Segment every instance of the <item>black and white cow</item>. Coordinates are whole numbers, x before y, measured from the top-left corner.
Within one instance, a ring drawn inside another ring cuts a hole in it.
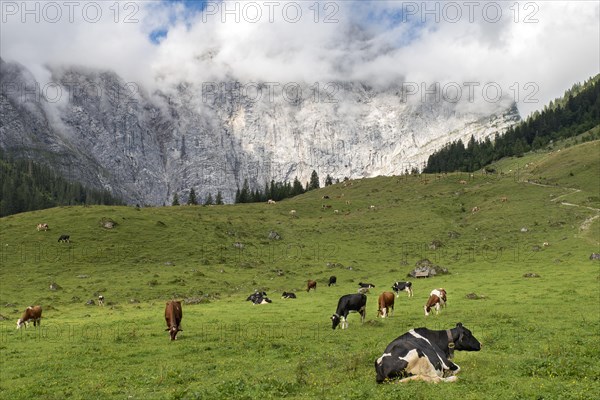
[[[405,282],[401,281],[397,281],[396,283],[395,281],[392,287],[393,290],[396,294],[396,298],[399,297],[399,292],[404,291],[408,292],[408,297],[413,297],[412,284],[410,281]]]
[[[338,302],[336,313],[333,314],[331,318],[332,322],[332,329],[335,329],[340,323],[342,329],[346,329],[348,326],[347,317],[350,312],[358,312],[361,316],[361,322],[365,321],[367,296],[363,294],[348,294],[341,297]]]
[[[281,297],[285,299],[295,299],[297,298],[295,294],[296,293],[288,292],[283,292],[282,296]]]
[[[390,379],[401,378],[400,383],[412,380],[421,380],[431,382],[452,382],[457,380],[456,374],[460,371],[460,367],[451,361],[454,350],[469,351],[478,351],[482,348],[480,343],[462,323],[458,323],[455,328],[437,331],[424,328],[417,328],[410,331],[397,338],[388,345],[382,356],[375,361],[376,379],[378,384]]]
[[[247,297],[246,301],[252,301],[253,303],[259,298],[266,298],[267,296],[266,292],[262,291],[261,292],[257,291],[251,295]]]
[[[59,240],[58,238],[58,242],[63,242],[70,243],[70,236],[68,235],[60,235]]]
[[[359,284],[358,284],[360,288],[367,288],[365,289],[375,288],[375,285],[370,283],[367,283],[359,282]]]
[[[336,285],[337,281],[337,280],[336,276],[330,276],[328,284],[329,287],[333,285]]]

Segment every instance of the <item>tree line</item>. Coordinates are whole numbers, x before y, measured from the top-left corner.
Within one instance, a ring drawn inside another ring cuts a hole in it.
[[[13,160],[0,149],[0,179],[2,183],[0,191],[0,217],[30,211],[66,205],[120,205],[124,204],[122,200],[113,196],[109,191],[89,188],[77,182],[71,182],[56,174],[52,169],[31,160],[19,159]]]
[[[552,102],[540,112],[536,111],[527,120],[509,128],[503,136],[496,134],[493,141],[488,138],[482,141],[476,141],[473,136],[466,145],[460,140],[450,143],[429,157],[423,172],[430,173],[450,172],[455,171],[472,172],[504,157],[513,156],[521,156],[526,152],[543,148],[549,145],[554,141],[579,135],[600,124],[600,74],[582,84],[577,84],[565,92],[563,97]],[[595,140],[599,134],[591,134],[582,140]]]

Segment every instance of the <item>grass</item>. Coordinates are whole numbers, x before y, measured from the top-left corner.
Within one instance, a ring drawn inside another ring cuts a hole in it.
[[[600,391],[599,332],[600,263],[587,258],[599,250],[600,228],[596,199],[600,192],[598,141],[563,148],[560,152],[531,154],[521,158],[503,160],[495,166],[503,175],[468,174],[410,177],[382,177],[341,183],[273,205],[259,204],[206,207],[133,208],[129,207],[63,207],[0,218],[0,314],[7,319],[0,321],[0,398],[88,399],[127,398],[149,399],[416,398],[504,399],[508,398],[589,399]],[[447,329],[461,321],[484,343],[481,353],[457,353],[455,361],[463,368],[456,384],[432,385],[421,383],[376,385],[373,363],[390,341],[415,326]],[[452,274],[413,281],[415,298],[399,297],[393,318],[376,320],[376,295],[403,278],[422,257],[448,268]],[[372,282],[377,286],[368,297],[367,322],[361,326],[358,315],[349,316],[350,329],[332,331],[329,319],[341,295],[356,292],[358,281]],[[165,302],[172,298],[189,300],[183,306],[183,331],[176,342],[169,342],[163,316]],[[422,307],[431,288],[444,287],[448,292],[448,307],[438,316],[424,317]],[[41,329],[14,330],[22,309],[31,304],[41,304],[45,311]],[[255,307],[244,299],[256,289],[266,290],[274,303]],[[105,295],[107,307],[85,306],[98,293]],[[318,280],[317,292],[304,292],[307,278]],[[282,291],[297,291],[298,300],[279,300]],[[118,222],[110,231],[99,225],[103,217]],[[70,245],[55,242],[62,233],[72,236]],[[48,222],[49,232],[36,232],[38,222]],[[327,288],[328,276],[337,275],[338,285]],[[283,240],[268,240],[270,230],[278,231]],[[442,248],[430,249],[432,240],[442,241]],[[55,282],[63,288],[52,292],[48,287]],[[298,218],[289,218],[289,209],[296,209]],[[481,299],[467,299],[468,293],[476,293]],[[530,271],[540,278],[523,278]],[[241,250],[232,245],[238,241],[245,245]],[[332,209],[320,208],[326,200]]]

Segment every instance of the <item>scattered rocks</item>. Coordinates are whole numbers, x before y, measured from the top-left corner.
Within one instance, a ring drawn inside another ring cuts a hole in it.
[[[458,239],[461,235],[460,233],[453,231],[449,231],[448,234],[448,238],[451,239]]]
[[[5,304],[5,307],[8,308],[12,308],[16,307],[16,305],[12,303],[9,303]]]
[[[475,300],[484,299],[487,297],[483,295],[479,295],[475,293],[468,293],[466,296],[467,299]]]
[[[343,264],[335,262],[327,262],[327,264],[326,264],[328,268],[343,268],[344,266]]]
[[[591,260],[600,260],[600,253],[592,253],[589,258]]]
[[[166,266],[172,266],[176,265],[172,262],[168,261],[163,264]]]
[[[61,286],[54,282],[50,284],[49,289],[54,291],[59,290],[63,289],[62,288]]]
[[[71,298],[71,302],[74,303],[78,303],[82,300],[77,296],[74,296]]]
[[[115,228],[118,224],[113,220],[109,218],[103,217],[99,222],[100,226],[105,229],[111,229]]]
[[[282,239],[280,235],[275,231],[270,231],[268,235],[268,239],[271,240],[280,240]]]
[[[93,299],[89,299],[91,300],[88,300],[85,304],[89,306],[94,305],[95,305],[95,301]]]
[[[241,250],[242,249],[244,248],[244,244],[240,242],[235,242],[234,244],[233,242],[233,247],[234,247]]]
[[[522,276],[525,278],[539,278],[540,276],[539,274],[535,273],[526,273]]]
[[[9,318],[4,316],[0,314],[0,321],[8,320]]]
[[[430,242],[429,247],[430,250],[436,250],[442,247],[443,247],[443,243],[439,240],[434,240]]]
[[[89,275],[83,274],[81,275],[77,275],[77,278],[84,279],[89,278]]]
[[[129,301],[130,304],[137,304],[141,302],[137,299],[133,298],[132,297]]]
[[[414,278],[428,277],[445,274],[450,274],[449,270],[445,267],[433,264],[429,259],[422,259],[415,264],[416,268],[410,272],[406,275]]]
[[[528,232],[528,228],[524,227],[523,226],[520,230],[520,232],[524,233]]]

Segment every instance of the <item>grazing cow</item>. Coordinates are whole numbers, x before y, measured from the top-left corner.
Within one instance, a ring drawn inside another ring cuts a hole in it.
[[[508,197],[506,196],[504,196],[500,198],[501,202],[503,203],[508,202]]]
[[[41,324],[42,310],[41,306],[38,305],[34,306],[29,306],[24,312],[21,317],[17,322],[17,329],[21,328],[24,323],[27,329],[30,320],[33,320],[34,327]]]
[[[70,241],[70,236],[68,235],[61,235],[58,240],[58,242],[64,242],[69,243]]]
[[[331,198],[327,195],[322,196],[322,199],[329,199]]]
[[[337,281],[337,280],[336,276],[330,276],[328,284],[328,287],[333,286],[331,285],[336,285]]]
[[[395,297],[394,293],[386,291],[382,293],[379,297],[378,302],[378,306],[377,317],[381,316],[383,318],[387,318],[385,317],[393,315]]]
[[[290,212],[289,213],[292,218],[293,218],[297,217],[297,213],[296,210],[290,210]]]
[[[270,199],[268,199],[267,204],[276,204],[276,202],[274,200]]]
[[[182,318],[182,309],[180,301],[170,301],[166,303],[165,314],[165,318],[167,326],[166,331],[169,331],[171,340],[176,340],[176,336],[179,331],[183,331],[180,326]]]
[[[471,211],[473,214],[481,210],[480,209],[478,206],[474,206],[476,207],[473,207]]]
[[[457,380],[456,374],[460,371],[460,367],[451,361],[454,350],[467,351],[478,351],[482,348],[480,343],[462,323],[458,323],[455,328],[437,331],[424,328],[416,328],[398,337],[387,346],[382,356],[375,361],[376,379],[377,383],[399,377],[401,382],[416,380],[431,382],[452,382]]]
[[[431,291],[430,296],[424,308],[425,312],[425,316],[428,316],[430,312],[432,307],[435,307],[436,315],[439,314],[440,309],[443,305],[445,307],[447,300],[447,294],[444,288],[439,288]]]
[[[332,329],[335,329],[340,323],[342,329],[346,329],[348,326],[347,317],[350,312],[358,312],[361,316],[361,322],[364,322],[366,311],[367,296],[363,294],[348,294],[340,297],[337,308],[336,313],[333,314],[331,318],[332,322]]]
[[[409,281],[405,282],[401,281],[397,281],[396,283],[395,281],[392,287],[393,291],[396,293],[396,297],[399,297],[399,292],[401,291],[405,291],[408,293],[408,297],[413,297],[412,283]]]
[[[98,305],[100,306],[104,306],[104,297],[103,295],[99,295],[98,298]]]
[[[309,292],[311,288],[312,289],[316,291],[317,283],[316,281],[312,280],[308,280],[307,283],[307,292]]]
[[[329,209],[333,206],[330,205],[322,204],[322,208],[325,209]]]
[[[49,227],[47,223],[39,223],[41,224],[37,224],[37,231],[42,231],[40,230],[46,231],[50,228]]]
[[[282,298],[289,299],[295,299],[297,298],[295,294],[291,292],[283,292],[282,297]]]

